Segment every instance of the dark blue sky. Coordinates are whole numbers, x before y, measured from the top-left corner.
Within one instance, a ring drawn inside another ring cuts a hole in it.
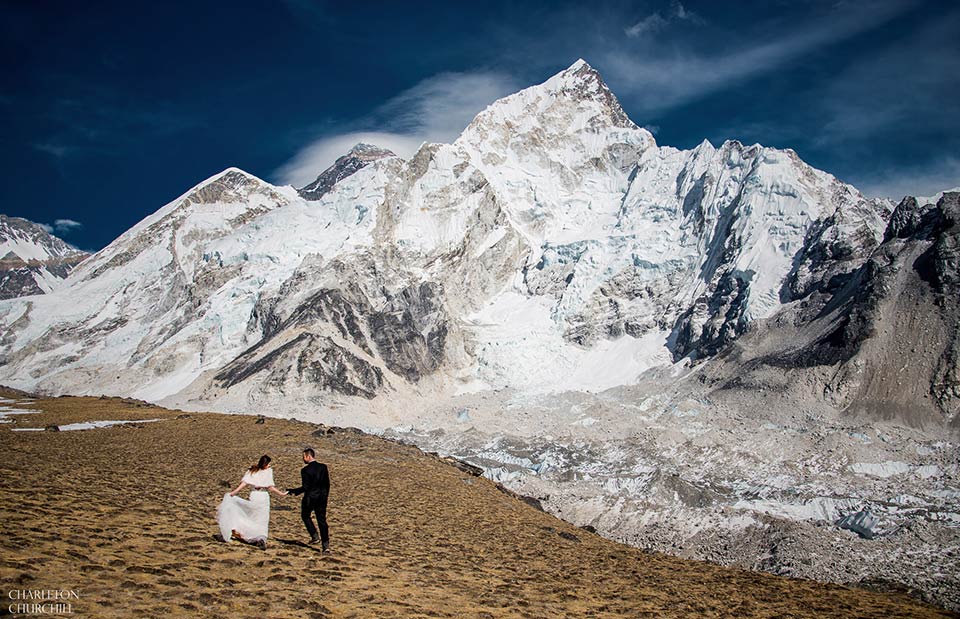
[[[100,249],[133,224],[205,178],[233,165],[274,182],[304,182],[358,138],[374,140],[404,152],[423,139],[450,141],[478,110],[498,97],[543,80],[582,57],[600,71],[633,120],[654,130],[659,143],[688,149],[706,138],[717,144],[728,138],[794,149],[807,161],[874,195],[928,194],[960,183],[960,3],[899,0],[768,1],[727,3],[661,1],[569,4],[526,2],[361,3],[290,0],[283,2],[3,2],[0,23],[0,109],[3,171],[0,212],[48,224],[67,219],[57,228],[65,239],[85,249]]]

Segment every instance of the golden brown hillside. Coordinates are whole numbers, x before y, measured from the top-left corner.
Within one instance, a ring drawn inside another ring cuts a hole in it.
[[[185,414],[122,400],[66,397],[6,405],[43,411],[37,414],[11,415],[0,427],[0,501],[4,513],[0,530],[0,580],[5,614],[10,591],[44,589],[77,590],[72,609],[76,617],[250,617],[265,618],[378,617],[943,617],[951,615],[905,598],[654,555],[604,539],[537,511],[485,479],[474,477],[415,448],[348,431],[325,434],[312,424],[270,418],[258,425],[253,417],[216,414]],[[268,549],[215,542],[215,509],[222,495],[263,452],[272,455],[279,487],[299,485],[300,450],[309,444],[330,468],[332,488],[328,516],[334,553],[324,555],[307,544],[296,497],[274,498]],[[77,431],[13,432],[14,427],[35,427],[93,420],[155,419],[163,421]],[[0,391],[0,398],[21,399],[16,393]]]

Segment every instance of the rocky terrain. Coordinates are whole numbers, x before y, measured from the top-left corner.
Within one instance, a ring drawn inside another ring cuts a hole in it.
[[[743,412],[758,403],[714,398],[702,392],[693,399],[686,389],[653,393],[642,385],[594,394],[567,394],[563,396],[473,395],[439,405],[417,407],[418,420],[386,430],[386,436],[451,455],[482,468],[488,477],[538,501],[545,510],[577,525],[593,527],[600,535],[636,546],[689,558],[832,582],[912,591],[916,596],[950,608],[960,608],[960,555],[957,442],[922,430],[817,411],[801,400],[773,391],[764,392],[771,414],[761,417]]]
[[[729,348],[699,374],[701,378],[721,392],[769,390],[794,393],[806,399],[816,398],[849,415],[864,419],[901,421],[912,427],[938,428],[946,424],[954,434],[960,423],[960,369],[957,362],[960,343],[960,288],[956,285],[960,277],[960,191],[942,194],[936,203],[921,204],[914,198],[905,198],[894,211],[881,242],[854,271],[819,282],[815,291],[788,306]]]
[[[0,579],[5,599],[12,590],[49,589],[75,591],[71,612],[84,617],[174,616],[181,617],[575,617],[945,617],[954,616],[898,594],[811,582],[686,560],[618,544],[545,514],[484,478],[416,449],[351,430],[276,418],[258,424],[254,417],[171,411],[136,401],[111,398],[32,398],[4,390],[0,440],[4,454],[0,498],[7,514],[0,524]],[[312,444],[331,471],[330,526],[333,552],[325,555],[307,544],[295,499],[273,499],[267,550],[234,542],[229,545],[214,541],[216,503],[260,454],[271,453],[279,486],[297,484],[301,448]],[[124,420],[122,425],[70,431],[70,423]],[[62,431],[15,431],[54,426]]]
[[[857,189],[803,162],[795,152],[730,141],[681,150],[662,145],[628,118],[598,73],[582,60],[545,82],[499,100],[480,113],[452,144],[425,144],[407,161],[373,145],[357,145],[305,188],[278,187],[234,167],[203,181],[84,261],[50,294],[0,301],[0,381],[44,394],[119,395],[189,410],[256,414],[359,427],[467,460],[507,487],[533,497],[548,511],[619,541],[683,556],[833,582],[906,589],[944,607],[959,608],[957,546],[960,537],[958,319],[957,191],[899,201],[866,198]]]
[[[61,239],[51,234],[41,226],[25,219],[0,214],[0,300],[50,292],[80,262],[89,255],[71,246]]]

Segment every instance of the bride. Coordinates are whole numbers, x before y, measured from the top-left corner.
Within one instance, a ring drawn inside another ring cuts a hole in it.
[[[287,492],[278,490],[274,485],[273,471],[270,465],[271,459],[268,455],[263,455],[256,464],[252,466],[245,472],[239,485],[232,491],[225,494],[217,510],[217,517],[220,533],[216,539],[226,542],[236,538],[264,549],[268,533],[270,510],[270,501],[268,492],[272,492],[278,496],[287,496]],[[248,485],[252,488],[249,500],[235,496]]]

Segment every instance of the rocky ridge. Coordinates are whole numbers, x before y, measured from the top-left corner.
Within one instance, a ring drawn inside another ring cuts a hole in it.
[[[63,280],[75,266],[87,257],[87,253],[77,249],[49,232],[40,225],[25,219],[0,214],[0,300],[45,293],[49,292]]]

